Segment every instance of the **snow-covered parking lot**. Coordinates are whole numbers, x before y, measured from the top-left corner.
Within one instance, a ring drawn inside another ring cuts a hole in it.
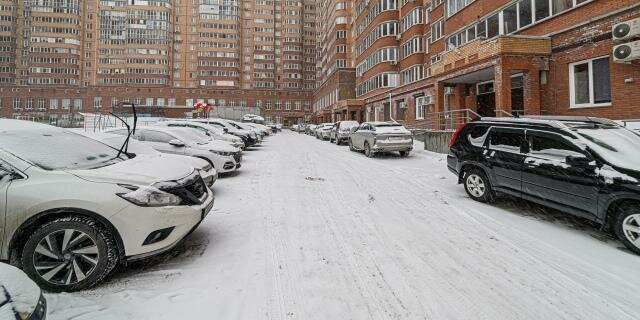
[[[370,159],[343,146],[322,142],[309,136],[286,131],[268,138],[258,150],[246,152],[242,170],[238,175],[218,180],[215,185],[216,207],[199,228],[171,253],[145,263],[136,263],[118,271],[112,279],[89,291],[46,295],[50,306],[50,319],[305,319],[640,319],[640,258],[624,249],[622,244],[585,222],[533,204],[502,198],[492,206],[471,201],[446,168],[445,156],[418,150],[408,158],[386,156]]]

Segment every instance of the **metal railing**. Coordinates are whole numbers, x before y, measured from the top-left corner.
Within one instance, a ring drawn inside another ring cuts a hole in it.
[[[457,110],[450,110],[425,114],[424,119],[421,119],[416,122],[416,126],[411,129],[417,130],[436,131],[454,131],[460,126],[467,123],[472,120],[481,116],[471,109],[459,109]]]
[[[524,115],[526,111],[522,110],[514,110],[508,111],[504,109],[495,109],[496,117],[519,117]]]

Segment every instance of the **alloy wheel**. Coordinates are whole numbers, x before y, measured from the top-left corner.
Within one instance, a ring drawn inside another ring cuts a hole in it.
[[[73,229],[62,229],[50,233],[39,242],[33,254],[33,264],[36,271],[43,280],[56,285],[71,285],[80,282],[94,272],[100,258],[98,247],[95,240],[85,233],[81,231]]]
[[[622,229],[625,237],[634,245],[640,249],[640,214],[632,214],[625,218],[622,224]]]
[[[470,194],[471,194],[475,197],[481,197],[485,194],[486,190],[486,188],[485,184],[483,180],[479,175],[475,174],[472,174],[467,177],[467,188]]]

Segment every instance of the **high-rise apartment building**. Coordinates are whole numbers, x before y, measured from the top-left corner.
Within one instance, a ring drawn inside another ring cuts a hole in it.
[[[342,119],[359,117],[359,105],[353,106],[353,98],[355,98],[355,75],[353,51],[353,38],[348,26],[353,23],[353,0],[322,0],[320,7],[320,13],[318,17],[318,47],[316,59],[317,67],[317,88],[314,95],[313,108],[318,122],[327,122]]]
[[[202,100],[218,106],[259,107],[271,121],[290,122],[305,121],[305,114],[311,113],[311,97],[316,84],[316,47],[318,6],[314,0],[104,0],[92,1],[70,0],[0,0],[0,114],[9,117],[47,118],[49,114],[64,113],[64,110],[88,111],[115,106],[122,101],[138,102],[142,105],[188,109],[193,101]]]

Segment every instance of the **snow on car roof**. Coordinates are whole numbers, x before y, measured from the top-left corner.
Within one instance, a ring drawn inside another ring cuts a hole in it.
[[[48,129],[55,130],[62,130],[61,128],[55,127],[50,125],[38,123],[37,122],[21,120],[9,119],[0,119],[0,131],[7,131],[30,130],[44,130]]]

